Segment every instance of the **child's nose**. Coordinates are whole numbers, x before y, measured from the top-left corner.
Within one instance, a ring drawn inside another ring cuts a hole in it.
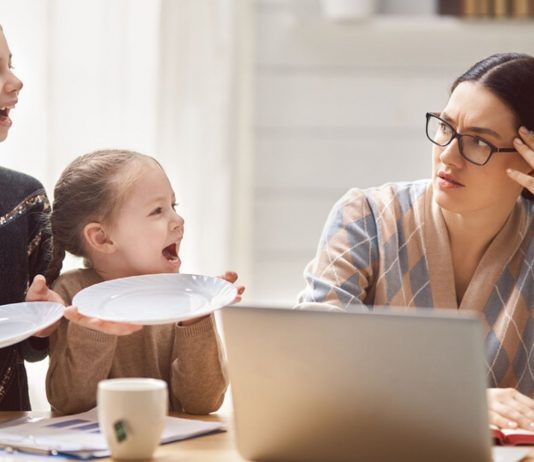
[[[6,83],[6,92],[9,93],[15,92],[18,94],[22,88],[23,84],[21,80],[11,71],[11,77]]]
[[[176,212],[171,224],[173,229],[182,228],[183,228],[185,222],[183,218],[179,215]]]

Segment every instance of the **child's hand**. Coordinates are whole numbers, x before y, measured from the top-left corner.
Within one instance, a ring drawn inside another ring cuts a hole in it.
[[[237,272],[228,271],[221,275],[216,277],[227,281],[234,284],[238,277]],[[188,326],[197,323],[210,316],[209,316],[204,316],[190,319],[188,320],[182,321],[178,324],[181,326]],[[240,301],[245,288],[244,286],[237,286],[237,294],[232,304]]]
[[[142,325],[122,323],[118,322],[107,321],[87,316],[80,314],[77,308],[73,306],[70,306],[65,309],[64,317],[70,321],[87,328],[107,334],[114,335],[119,335],[119,336],[131,334],[142,329]]]
[[[222,275],[218,276],[218,278],[225,280],[233,284],[237,281],[238,277],[238,273],[231,271],[227,271]],[[237,290],[237,294],[236,297],[233,302],[234,303],[240,302],[242,297],[241,297],[245,290],[245,286],[236,286]]]
[[[44,301],[60,303],[60,304],[65,305],[63,299],[54,291],[48,288],[44,276],[40,275],[36,275],[33,280],[26,294],[25,301]],[[60,320],[33,335],[37,337],[47,337],[55,331],[60,323]]]

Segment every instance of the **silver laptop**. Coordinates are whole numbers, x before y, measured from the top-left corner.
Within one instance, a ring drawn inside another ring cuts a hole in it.
[[[371,312],[347,313],[266,308],[228,307],[221,312],[233,401],[237,447],[244,458],[259,461],[419,461],[448,462],[455,461],[486,462],[492,459],[485,394],[486,376],[482,327],[477,317],[444,310],[399,312],[378,310]]]

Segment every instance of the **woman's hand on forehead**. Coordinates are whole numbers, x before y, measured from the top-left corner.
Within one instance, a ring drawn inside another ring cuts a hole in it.
[[[525,160],[532,170],[528,173],[524,173],[514,169],[508,169],[507,174],[515,181],[528,190],[534,195],[534,177],[532,176],[534,173],[534,132],[528,130],[524,127],[521,127],[518,132],[519,136],[514,139],[514,146],[518,152]]]

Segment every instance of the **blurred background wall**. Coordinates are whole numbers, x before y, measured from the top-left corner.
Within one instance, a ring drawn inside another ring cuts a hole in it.
[[[424,135],[424,112],[438,111],[445,105],[451,81],[475,61],[498,51],[522,51],[534,54],[534,22],[510,7],[504,15],[478,9],[485,1],[376,0],[365,6],[365,0],[40,0],[0,0],[0,19],[13,55],[14,70],[25,83],[17,108],[11,113],[14,123],[7,141],[0,145],[0,164],[36,175],[52,197],[54,183],[66,164],[79,154],[102,148],[129,148],[153,155],[163,164],[176,190],[180,211],[186,221],[182,271],[217,275],[229,268],[238,271],[247,289],[244,303],[292,304],[303,287],[302,269],[313,256],[326,215],[336,199],[351,187],[368,187],[390,181],[426,178],[430,172],[430,146]],[[34,408],[46,407],[41,384],[46,362],[31,368],[41,379],[32,379]],[[454,3],[458,17],[437,14]],[[80,263],[70,258],[67,268]]]

